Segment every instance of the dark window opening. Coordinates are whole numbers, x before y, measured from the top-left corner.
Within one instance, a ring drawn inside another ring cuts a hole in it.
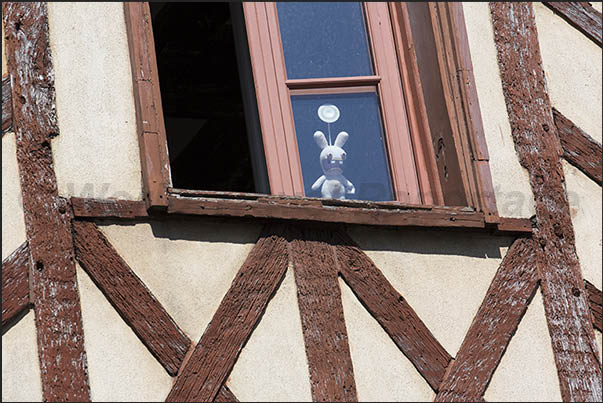
[[[157,63],[170,161],[173,187],[185,189],[269,193],[264,154],[261,138],[248,48],[241,5],[215,2],[199,3],[162,3],[150,2]]]

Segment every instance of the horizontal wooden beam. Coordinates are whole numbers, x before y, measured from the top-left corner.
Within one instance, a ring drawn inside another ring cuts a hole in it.
[[[84,218],[137,218],[148,217],[145,201],[116,200],[114,199],[98,199],[71,197],[71,203],[75,217]]]
[[[254,200],[219,199],[213,198],[168,196],[168,213],[214,216],[249,217],[270,218],[370,225],[397,226],[461,227],[466,228],[485,228],[484,214],[475,212],[441,208],[406,208],[401,206],[388,208],[355,208],[339,206],[324,206],[320,200],[306,200],[302,198],[293,198],[272,196]]]
[[[339,241],[335,246],[336,257],[338,268],[344,280],[365,307],[379,323],[406,357],[410,360],[436,393],[443,378],[448,364],[452,358],[435,338],[408,303],[393,287],[365,253],[357,247],[346,234],[339,232]]]
[[[543,2],[543,4],[549,8],[575,28],[577,29],[599,46],[602,47],[602,16],[600,12],[593,7],[587,2]]]
[[[173,376],[177,373],[191,344],[191,340],[186,336],[147,288],[116,251],[94,223],[85,221],[74,221],[73,226],[76,257],[82,267],[88,274],[121,316],[169,374]]]
[[[281,235],[283,231],[277,226],[270,225],[264,229],[258,241],[246,259],[192,354],[177,377],[166,401],[213,401],[217,396],[221,387],[230,373],[240,352],[258,323],[268,303],[280,285],[288,266],[288,244],[285,238]]]
[[[29,272],[31,264],[31,257],[27,241],[25,242],[2,262],[2,326],[3,328],[10,323],[29,307],[30,302],[29,295]]]
[[[593,326],[600,331],[603,332],[603,295],[602,291],[598,289],[593,284],[586,280],[585,281],[585,288],[588,294],[589,303],[591,312],[593,319]]]
[[[602,146],[595,140],[578,127],[556,109],[552,108],[554,120],[559,138],[563,149],[563,155],[566,160],[581,171],[590,178],[600,185],[603,184],[603,154]]]
[[[534,241],[525,239],[516,240],[505,256],[467,333],[454,361],[440,387],[435,401],[447,402],[456,401],[479,401],[483,399],[483,395],[489,382],[521,320],[538,286],[538,274],[536,268],[536,255],[534,249]]]
[[[12,96],[10,76],[7,74],[2,77],[2,134],[6,133],[12,129]]]

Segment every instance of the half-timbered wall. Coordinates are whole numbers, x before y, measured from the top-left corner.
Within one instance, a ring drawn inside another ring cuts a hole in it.
[[[314,399],[374,401],[432,401],[436,400],[537,401],[579,400],[562,386],[571,376],[563,372],[547,320],[548,301],[542,287],[542,248],[525,233],[517,241],[517,234],[471,229],[391,228],[350,225],[343,227],[264,228],[265,221],[241,218],[163,216],[150,218],[138,213],[125,218],[75,218],[72,231],[85,354],[83,358],[90,398],[99,401],[148,401],[237,398],[241,401],[308,401]],[[58,133],[51,141],[53,164],[59,196],[142,201],[142,180],[129,52],[123,3],[48,3],[48,35],[54,79]],[[601,169],[601,47],[540,2],[532,3],[550,106],[598,143],[598,156],[589,160],[599,172],[598,182],[563,157],[562,165],[581,276],[599,291],[598,308],[601,313],[602,266]],[[501,56],[492,15],[494,6],[484,3],[464,3],[463,7],[499,216],[537,220],[534,186],[518,155]],[[49,391],[43,387],[33,309],[25,309],[6,326],[3,294],[2,401],[42,401]],[[15,132],[11,128],[2,135],[2,239],[3,279],[22,244],[30,266]],[[601,376],[601,316],[595,330]],[[579,297],[584,289],[576,286],[567,298]],[[477,384],[466,386],[461,379],[468,374]],[[197,384],[194,376],[206,373],[206,380]],[[225,367],[222,373],[202,364]],[[474,364],[475,357],[485,358],[482,366]],[[2,75],[8,74],[3,53]],[[341,372],[328,373],[332,365]]]

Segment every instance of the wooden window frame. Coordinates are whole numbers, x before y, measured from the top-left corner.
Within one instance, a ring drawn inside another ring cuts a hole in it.
[[[453,210],[470,210],[483,215],[486,223],[499,222],[488,162],[488,154],[474,80],[462,7],[461,3],[429,3],[429,7],[447,110],[453,130],[454,141],[469,206],[451,206]],[[179,206],[183,199],[190,198],[193,206],[198,204],[193,198],[201,196],[206,200],[241,199],[277,200],[275,196],[229,192],[196,191],[172,188],[164,119],[162,109],[149,6],[146,2],[141,3],[125,2],[124,6],[132,70],[133,85],[141,159],[144,201],[147,209],[169,211],[170,200],[178,200]],[[402,107],[405,111],[397,122],[384,124],[406,124],[415,153],[421,203],[423,208],[436,208],[443,205],[443,194],[439,180],[441,176],[432,153],[434,145],[431,137],[406,3],[367,3],[369,25],[383,18],[384,9],[390,14],[394,42],[387,55],[398,59],[389,66],[398,65],[398,71],[389,71],[385,74],[396,74],[406,100]],[[303,91],[307,85],[303,80],[282,80],[281,88],[264,88],[256,83],[256,91],[272,91],[280,102],[290,106],[288,90]],[[354,77],[335,84],[349,88],[375,84],[376,78]],[[417,208],[417,203],[397,201],[385,203],[372,203],[373,208]],[[253,8],[262,11],[259,5],[264,4],[264,12],[276,13],[275,3],[243,3],[246,9]],[[277,26],[264,26],[258,34],[268,41],[279,33]],[[281,63],[264,63],[271,74],[280,74],[284,78],[284,58]],[[297,153],[297,144],[294,133],[288,133],[286,148]],[[303,183],[289,180],[293,195],[303,194]],[[304,205],[303,200],[321,200],[296,196],[286,196],[286,200],[301,200],[297,205]],[[293,174],[302,179],[298,156],[297,165],[292,165]],[[264,136],[264,150],[279,149],[279,144],[267,144]],[[323,200],[310,202],[314,208],[318,202],[326,208],[333,203]],[[281,104],[272,103],[262,107],[258,101],[259,108],[281,108]],[[270,59],[273,53],[251,55],[252,59],[259,57]],[[329,79],[323,86],[332,86],[338,79]],[[349,206],[364,206],[365,202],[355,203],[350,201]],[[288,121],[288,127],[293,128],[293,121]],[[260,118],[266,111],[259,110]],[[277,128],[286,126],[281,122]],[[398,160],[394,157],[389,164]],[[291,155],[286,149],[284,155]]]

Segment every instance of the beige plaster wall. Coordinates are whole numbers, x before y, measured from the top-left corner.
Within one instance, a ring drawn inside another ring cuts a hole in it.
[[[123,224],[102,225],[101,229],[118,252],[147,286],[175,321],[194,342],[198,341],[230,286],[232,281],[257,239],[260,229],[259,225],[247,225],[197,219],[185,219],[172,217],[168,220],[131,225]]]
[[[352,361],[358,398],[359,402],[372,401],[382,402],[387,401],[433,401],[435,394],[429,385],[412,364],[398,348],[379,324],[361,304],[348,286],[340,279],[340,286]]]
[[[504,237],[494,237],[439,231],[429,231],[416,229],[396,230],[381,230],[354,228],[349,231],[352,236],[383,273],[395,289],[404,297],[448,353],[455,356],[497,270],[512,239]]]
[[[566,189],[568,196],[575,236],[576,249],[579,259],[583,277],[589,281],[599,289],[603,289],[602,274],[602,253],[603,243],[602,194],[601,187],[568,162],[562,161],[566,182]]]
[[[552,347],[547,325],[541,292],[538,290],[527,310],[515,334],[511,340],[493,376],[484,396],[485,400],[491,402],[524,402],[528,401],[541,402],[545,401],[558,402],[562,401]]]
[[[529,182],[527,171],[521,167],[515,150],[501,83],[493,32],[488,3],[482,2],[469,3],[465,2],[463,5],[476,85],[490,159],[490,167],[498,211],[501,216],[510,217],[521,217],[528,218],[535,214],[532,191]]]
[[[34,313],[31,309],[25,316],[2,336],[2,401],[39,402],[43,401],[37,345]]]
[[[261,320],[243,349],[226,383],[240,401],[312,401],[308,367],[303,338],[300,315],[297,303],[297,291],[292,268],[289,268],[280,287],[268,306]]]
[[[137,136],[131,73],[123,7],[123,3],[68,3],[58,2],[48,4],[50,43],[55,73],[57,113],[60,135],[53,139],[53,152],[59,192],[63,196],[75,196],[140,200],[142,196],[141,169]]]
[[[85,272],[77,265],[77,277],[81,301],[85,348],[87,355],[88,371],[92,401],[113,401],[117,402],[136,401],[164,401],[172,386],[172,379],[146,348],[127,324],[126,324]]]
[[[602,86],[602,49],[591,40],[560,17],[556,15],[548,8],[539,2],[533,2],[544,69],[547,80],[547,84],[552,105],[601,144],[602,138]]]
[[[15,134],[11,132],[2,135],[2,258],[3,260],[7,257],[26,240],[25,226],[23,212],[20,180],[16,156],[16,149]]]

